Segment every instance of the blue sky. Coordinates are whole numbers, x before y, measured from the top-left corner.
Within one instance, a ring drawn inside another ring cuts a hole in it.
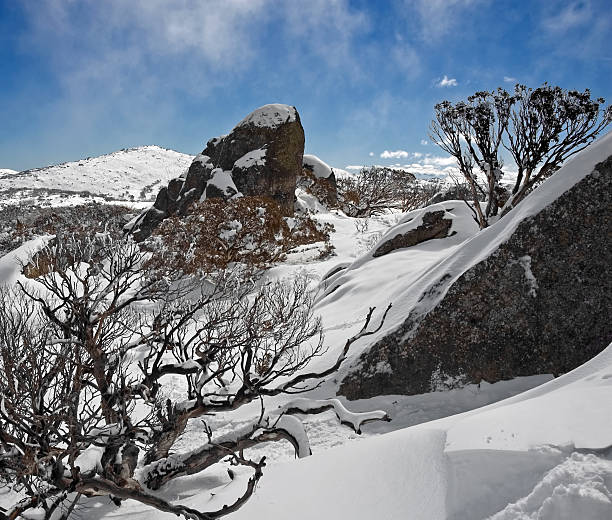
[[[67,161],[145,144],[156,144],[191,154],[200,152],[209,138],[229,131],[233,125],[258,106],[276,101],[297,106],[306,134],[306,150],[335,166],[400,163],[442,168],[449,163],[427,137],[434,104],[444,99],[459,100],[478,90],[513,86],[516,81],[535,87],[546,81],[567,88],[588,89],[612,102],[612,18],[610,0],[563,1],[473,0],[0,0],[0,168],[22,169]]]

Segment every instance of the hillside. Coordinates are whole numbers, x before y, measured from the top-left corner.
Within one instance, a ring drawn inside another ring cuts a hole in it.
[[[106,199],[128,201],[142,201],[149,200],[156,194],[160,185],[183,173],[193,160],[192,156],[156,146],[144,146],[119,151],[97,157],[19,172],[0,170],[0,196],[5,204],[29,198],[34,198],[56,204],[70,195],[80,195],[82,199],[96,196]]]

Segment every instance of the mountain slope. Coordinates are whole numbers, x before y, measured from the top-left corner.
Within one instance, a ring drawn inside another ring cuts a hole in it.
[[[106,155],[15,173],[0,170],[0,195],[6,198],[13,197],[20,198],[16,192],[23,191],[21,198],[34,192],[48,191],[70,193],[86,192],[115,200],[147,200],[156,194],[160,186],[169,180],[182,174],[193,160],[193,156],[155,146],[145,146],[118,151]]]

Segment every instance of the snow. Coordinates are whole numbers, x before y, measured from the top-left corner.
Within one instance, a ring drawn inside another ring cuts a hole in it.
[[[94,470],[102,471],[102,457],[106,446],[98,446],[92,445],[81,452],[75,461],[75,468],[77,465],[82,473],[87,473]]]
[[[254,460],[265,454],[269,463],[252,499],[229,519],[279,519],[284,518],[365,519],[548,520],[612,518],[612,464],[610,457],[612,422],[612,346],[576,370],[555,379],[544,375],[415,396],[383,396],[347,403],[344,398],[335,399],[335,391],[348,366],[304,397],[338,404],[335,409],[313,417],[304,416],[304,429],[290,416],[282,415],[283,426],[298,438],[302,456],[307,445],[314,455],[296,460],[288,443],[274,443],[249,451]],[[347,360],[347,366],[374,341],[399,324],[412,308],[427,313],[443,295],[417,301],[430,286],[448,274],[447,285],[506,241],[523,219],[535,214],[589,173],[594,165],[612,154],[612,133],[580,153],[500,221],[480,233],[463,201],[445,201],[425,211],[443,210],[452,223],[453,236],[433,240],[374,259],[371,247],[421,224],[425,209],[402,215],[391,213],[369,219],[367,229],[357,230],[353,219],[329,210],[315,216],[319,221],[333,223],[336,229],[332,237],[338,255],[323,261],[310,260],[307,252],[300,252],[268,273],[270,280],[306,271],[321,280],[316,311],[322,315],[329,351],[308,367],[309,371],[329,365],[349,337],[360,329],[369,306],[377,306],[374,323],[390,301],[394,305],[380,334],[356,343]],[[238,473],[230,482],[223,468],[211,468],[204,472],[175,480],[160,490],[160,496],[206,511],[231,502],[243,492],[249,473]],[[118,509],[105,498],[88,501],[84,517],[95,519],[159,520],[177,518],[128,500]],[[230,417],[222,414],[205,418],[215,432],[215,441],[242,430],[259,412],[255,403]],[[393,421],[364,424],[362,436],[337,425],[336,412],[348,423],[358,420],[362,411],[385,409]],[[26,246],[36,250],[45,242],[39,238],[0,259],[0,275],[12,280],[19,276],[16,259],[27,257]],[[202,421],[193,420],[174,448],[182,455],[202,445]],[[538,288],[527,256],[515,259],[525,273],[525,282],[534,292]],[[285,410],[295,398],[274,398],[267,401],[267,410]],[[168,391],[181,393],[176,379],[168,378]],[[225,173],[221,169],[216,183],[222,187]],[[0,490],[0,505],[7,503],[4,490]],[[89,463],[95,462],[95,454],[87,452]],[[444,389],[444,376],[440,374],[440,391]],[[192,359],[184,367],[194,367]]]
[[[18,280],[25,277],[21,273],[22,268],[34,254],[44,248],[49,241],[54,237],[50,235],[46,235],[24,242],[21,246],[0,258],[0,284],[12,285]]]
[[[525,276],[526,282],[529,288],[529,295],[533,297],[537,296],[538,285],[537,280],[531,269],[531,257],[528,255],[524,255],[518,259],[515,263],[517,263],[523,268]]]
[[[211,185],[216,187],[223,193],[229,196],[234,195],[239,192],[235,185],[232,176],[231,171],[225,171],[220,168],[215,168],[212,172],[212,177],[208,182],[207,186]],[[203,197],[205,197],[205,191]]]
[[[333,172],[332,168],[315,155],[304,154],[303,159],[303,165],[309,167],[317,178],[321,178],[328,179]]]
[[[237,160],[233,165],[238,168],[246,169],[252,166],[262,166],[266,164],[266,151],[265,147],[250,151]]]
[[[612,493],[609,484],[612,480],[612,461],[599,458],[593,454],[574,453],[544,476],[529,495],[507,506],[503,510],[492,516],[491,520],[597,520],[612,518]]]
[[[0,168],[0,177],[7,175],[5,176],[7,176],[19,173],[18,171],[10,169],[2,168]]]
[[[42,197],[51,200],[55,206],[58,192],[74,194],[84,192],[115,200],[139,200],[153,198],[162,186],[166,185],[169,180],[180,176],[191,164],[193,156],[155,146],[144,146],[115,152],[107,155],[35,169],[7,175],[0,174],[0,195],[4,203],[18,203],[20,199],[34,196],[38,198],[43,190],[53,190]],[[20,193],[14,192],[21,189]]]
[[[282,104],[267,104],[255,110],[238,123],[236,127],[245,126],[251,124],[255,126],[274,128],[282,124],[296,121],[297,113],[295,107]]]
[[[289,516],[294,520],[308,520],[318,517],[332,520],[349,518],[357,520],[378,518],[383,519],[444,520],[444,434],[438,431],[421,431],[390,435],[351,445],[294,462],[271,467],[260,482],[257,492],[245,506],[230,518],[241,519],[280,519]]]

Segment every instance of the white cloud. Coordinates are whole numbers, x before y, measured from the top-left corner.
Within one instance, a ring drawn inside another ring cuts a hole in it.
[[[122,77],[128,86],[155,79],[162,85],[172,83],[180,89],[201,96],[233,77],[244,75],[259,64],[257,58],[264,53],[269,42],[270,29],[275,31],[275,40],[288,39],[288,47],[300,55],[309,54],[345,72],[355,67],[354,41],[369,25],[365,12],[351,8],[348,0],[310,0],[306,2],[267,0],[88,0],[46,0],[23,0],[30,27],[23,45],[36,45],[49,55],[59,78],[67,83],[75,83],[73,73],[79,81],[116,84]],[[49,41],[54,44],[50,53]]]
[[[504,82],[509,83],[514,83],[517,81],[515,77],[508,76],[504,76],[503,79]]]
[[[417,15],[419,23],[419,32],[422,39],[428,42],[435,42],[441,40],[453,27],[461,22],[463,13],[467,11],[476,4],[481,3],[481,0],[404,0],[407,15],[413,16],[413,9],[416,8]]]
[[[369,156],[372,157],[375,155],[374,152],[369,152]]]
[[[403,150],[392,151],[384,150],[380,155],[381,158],[386,159],[390,159],[407,158],[409,157],[409,153],[407,151]]]
[[[420,143],[422,146],[426,146],[428,145],[428,141],[424,139],[421,139]]]
[[[410,78],[415,78],[421,73],[421,58],[415,49],[402,41],[398,41],[391,51],[391,56],[396,66],[401,70]]]
[[[365,12],[351,8],[348,0],[316,0],[279,2],[275,0],[265,0],[271,12],[280,11],[282,17],[281,22],[284,26],[284,30],[292,36],[292,46],[296,49],[304,49],[333,66],[348,69],[354,72],[360,70],[360,64],[353,52],[353,40],[368,30],[370,23]],[[251,0],[243,0],[246,4]]]
[[[571,29],[585,24],[591,20],[593,13],[590,2],[581,1],[572,3],[559,12],[554,14],[543,20],[542,24],[544,28],[550,32],[556,32],[554,33],[564,32]]]
[[[427,155],[422,161],[422,164],[427,165],[444,168],[450,166],[456,166],[456,160],[451,156],[444,157]]]
[[[419,152],[413,152],[412,155],[413,158],[418,159],[424,156],[423,155],[423,154]]]
[[[453,87],[458,85],[457,79],[453,78],[448,78],[447,75],[443,75],[445,76],[436,84],[439,87]]]
[[[346,168],[344,169],[349,170],[360,170],[364,167],[361,165],[348,165],[344,167]]]

